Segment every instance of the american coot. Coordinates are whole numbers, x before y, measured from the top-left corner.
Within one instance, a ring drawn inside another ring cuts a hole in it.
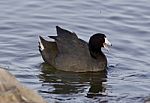
[[[55,40],[56,41],[48,41],[44,40],[40,35],[39,48],[39,50],[45,62],[49,64],[53,67],[59,70],[76,72],[80,72],[97,71],[101,71],[105,69],[107,65],[107,59],[106,57],[101,50],[101,47],[107,48],[111,44],[108,40],[104,34],[100,33],[94,34],[94,35],[90,37],[89,43],[88,43],[81,39],[79,39],[75,33],[61,28],[58,26],[56,26],[57,34],[57,36],[48,36],[51,38]]]

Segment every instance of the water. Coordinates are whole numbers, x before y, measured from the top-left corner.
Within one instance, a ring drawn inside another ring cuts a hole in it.
[[[149,44],[150,40],[150,18],[149,5],[150,1],[146,0],[107,0],[103,1],[97,0],[88,0],[84,1],[78,0],[73,1],[63,0],[0,0],[0,5],[0,65],[5,68],[17,77],[18,80],[28,87],[38,91],[49,103],[56,102],[67,103],[65,102],[84,103],[98,102],[107,103],[105,102],[114,103],[143,103],[150,95],[150,73],[149,69],[150,63],[150,48]],[[110,52],[104,51],[107,56],[109,63],[107,73],[67,73],[51,69],[44,64],[42,59],[38,50],[38,35],[47,36],[56,34],[55,27],[57,25],[77,33],[79,37],[87,41],[92,34],[99,32],[105,33],[113,45]]]

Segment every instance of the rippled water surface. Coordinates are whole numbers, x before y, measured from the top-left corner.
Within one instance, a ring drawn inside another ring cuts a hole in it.
[[[93,102],[98,103],[100,102],[105,103],[141,103],[150,96],[150,43],[150,11],[149,0],[106,0],[102,1],[98,0],[59,0],[0,0],[0,5],[0,65],[8,70],[16,76],[18,80],[25,84],[28,87],[38,91],[49,103],[54,102],[60,102],[65,103],[69,102],[80,103],[89,103]],[[77,33],[79,37],[87,41],[92,34],[99,32],[105,33],[113,45],[110,52],[104,51],[107,56],[109,63],[107,73],[68,73],[55,70],[52,69],[45,64],[43,64],[43,61],[38,50],[38,35],[46,36],[56,34],[55,27],[57,25]]]

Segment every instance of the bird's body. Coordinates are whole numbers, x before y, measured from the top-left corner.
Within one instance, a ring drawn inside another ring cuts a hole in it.
[[[48,36],[56,41],[52,41],[54,42],[44,40],[42,37],[40,37],[39,48],[41,54],[45,62],[46,62],[55,68],[60,70],[67,71],[79,72],[96,71],[101,71],[105,69],[107,65],[107,61],[106,56],[102,53],[101,48],[100,49],[101,52],[96,52],[92,51],[92,47],[90,51],[90,45],[86,42],[78,38],[76,34],[69,31],[56,26],[57,34],[57,36]],[[95,56],[96,56],[96,58],[92,57]]]

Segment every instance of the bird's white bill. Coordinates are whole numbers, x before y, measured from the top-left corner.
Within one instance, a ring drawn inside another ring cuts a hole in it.
[[[109,39],[105,38],[105,42],[103,44],[104,48],[108,50],[109,50],[109,46],[113,46],[112,45],[108,40]]]

